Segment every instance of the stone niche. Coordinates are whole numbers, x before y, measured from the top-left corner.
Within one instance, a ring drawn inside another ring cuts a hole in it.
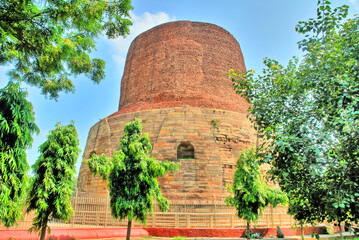
[[[84,159],[88,158],[94,153],[103,153],[110,157],[119,149],[119,142],[122,136],[124,124],[137,118],[142,119],[143,131],[149,135],[153,148],[151,155],[161,161],[181,162],[180,170],[175,173],[169,173],[158,180],[165,197],[172,201],[188,199],[201,201],[214,200],[222,200],[228,195],[226,185],[232,183],[237,158],[241,150],[256,143],[256,133],[246,117],[249,104],[235,92],[226,73],[232,68],[245,71],[245,65],[239,44],[231,34],[222,28],[212,24],[186,21],[179,21],[159,25],[139,35],[132,43],[128,52],[124,72],[121,83],[121,93],[118,111],[96,123],[90,130],[84,153]],[[82,194],[89,196],[107,196],[106,185],[102,178],[94,177],[90,174],[87,164],[83,161],[79,172],[78,188]]]

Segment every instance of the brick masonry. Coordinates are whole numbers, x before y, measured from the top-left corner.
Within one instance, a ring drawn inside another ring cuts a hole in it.
[[[245,65],[240,47],[235,38],[226,30],[216,25],[205,23],[185,21],[178,21],[160,25],[141,34],[132,42],[127,55],[124,72],[121,83],[121,91],[119,107],[120,112],[130,112],[147,109],[182,106],[183,105],[231,110],[239,112],[246,113],[249,105],[246,101],[234,92],[231,82],[226,73],[232,68],[245,72]]]
[[[246,228],[222,229],[208,229],[170,228],[154,228],[148,227],[144,229],[149,233],[150,236],[167,237],[173,237],[178,236],[191,238],[195,238],[199,237],[204,238],[215,238],[219,239],[224,238],[233,238],[237,239],[242,238],[246,239],[245,234]],[[277,228],[253,228],[250,230],[254,233],[258,233],[262,238],[267,237],[265,238],[280,239],[276,237],[277,233],[276,232]],[[288,227],[282,227],[281,230],[285,237],[283,240],[288,239],[294,240],[302,238],[299,237],[300,233],[300,229],[295,229]],[[304,227],[304,235],[310,235],[314,232],[320,234],[324,234],[324,229],[320,227]],[[294,238],[285,238],[290,236],[299,236]],[[338,228],[336,228],[336,232],[338,232]],[[322,235],[321,238],[325,239]],[[310,239],[314,239],[314,237]]]

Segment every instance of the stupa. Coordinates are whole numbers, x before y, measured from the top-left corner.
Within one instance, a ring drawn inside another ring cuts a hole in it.
[[[121,92],[118,111],[96,123],[89,132],[83,159],[87,159],[94,153],[100,154],[105,153],[110,158],[118,148],[125,124],[138,118],[142,120],[143,132],[148,133],[153,147],[151,155],[157,159],[182,163],[177,173],[167,174],[159,180],[163,195],[172,201],[187,199],[200,201],[215,200],[222,200],[228,195],[226,185],[232,183],[238,154],[243,149],[256,143],[256,134],[247,117],[248,103],[233,90],[232,83],[226,73],[232,68],[242,71],[246,70],[240,46],[234,37],[226,30],[213,24],[185,21],[178,21],[159,25],[139,35],[130,46],[121,83]],[[107,196],[106,183],[101,178],[92,176],[85,161],[81,165],[78,182],[79,191],[88,196]]]

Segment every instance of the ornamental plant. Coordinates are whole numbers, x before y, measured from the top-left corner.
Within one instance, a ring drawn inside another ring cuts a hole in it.
[[[46,141],[39,147],[41,155],[32,167],[34,175],[30,184],[30,189],[27,198],[27,212],[34,211],[35,215],[32,226],[28,231],[38,231],[40,236],[40,240],[45,240],[46,230],[50,233],[50,229],[48,226],[48,219],[69,220],[73,212],[71,200],[74,187],[74,175],[76,172],[75,165],[80,152],[78,136],[73,121],[68,126],[62,126],[58,122],[55,129],[50,131]]]
[[[231,195],[226,198],[225,202],[230,205],[236,208],[238,218],[244,218],[247,222],[246,236],[248,240],[250,239],[250,222],[257,222],[258,218],[262,213],[262,212],[270,203],[274,208],[279,204],[285,205],[288,201],[285,193],[278,189],[270,188],[265,182],[262,176],[260,168],[260,162],[254,147],[251,148],[243,150],[240,154],[237,162],[235,174],[233,182],[233,186],[228,185],[227,187]]]
[[[164,161],[160,162],[150,156],[149,153],[152,149],[148,134],[142,135],[142,128],[140,119],[136,119],[135,121],[127,123],[124,128],[124,133],[120,142],[120,150],[115,152],[112,159],[108,158],[103,154],[99,156],[95,154],[87,161],[91,172],[95,175],[101,175],[104,180],[108,180],[108,186],[110,197],[110,204],[112,216],[120,221],[127,217],[128,221],[127,235],[126,240],[130,239],[132,221],[135,220],[146,225],[148,212],[153,214],[153,199],[157,200],[160,211],[167,211],[169,204],[167,199],[163,197],[158,184],[157,178],[162,176],[168,171],[175,171],[179,166],[172,162],[168,162]]]

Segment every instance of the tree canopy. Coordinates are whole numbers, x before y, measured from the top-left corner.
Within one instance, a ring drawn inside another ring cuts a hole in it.
[[[241,152],[237,161],[235,174],[233,182],[233,186],[227,186],[231,196],[226,198],[226,203],[231,205],[236,208],[238,218],[244,218],[247,222],[247,239],[250,239],[249,225],[251,221],[256,222],[264,209],[270,204],[275,207],[279,204],[285,205],[287,202],[287,197],[281,190],[269,187],[264,181],[260,168],[260,162],[256,153],[256,150],[253,146],[252,148],[246,149]]]
[[[48,220],[50,219],[68,220],[73,212],[71,200],[74,184],[75,165],[80,152],[77,132],[73,122],[66,126],[61,126],[58,122],[55,129],[51,130],[46,140],[39,148],[41,155],[32,167],[34,174],[30,184],[30,189],[27,198],[27,212],[34,211],[35,216],[31,230],[39,231],[40,240],[44,240],[46,232]]]
[[[317,18],[301,22],[295,27],[298,33],[304,34],[304,38],[297,44],[304,52],[303,59],[293,58],[286,66],[280,65],[276,60],[265,59],[263,73],[258,75],[250,70],[244,73],[233,71],[229,73],[233,81],[236,91],[248,100],[252,105],[249,111],[251,120],[254,124],[263,140],[261,147],[261,153],[265,162],[269,162],[273,167],[271,171],[272,176],[277,179],[282,189],[287,192],[290,199],[289,212],[302,224],[306,222],[321,221],[327,218],[331,221],[359,221],[359,161],[358,157],[359,149],[358,141],[359,133],[358,123],[359,117],[359,20],[358,15],[351,19],[347,19],[348,9],[346,5],[333,9],[329,0],[318,0]]]
[[[26,100],[27,92],[19,87],[18,83],[9,82],[7,86],[0,90],[0,221],[4,223],[5,228],[15,224],[16,220],[22,217],[22,209],[25,201],[26,179],[26,175],[30,167],[27,162],[25,150],[31,147],[33,141],[32,136],[33,133],[38,133],[39,129],[35,123],[34,113],[31,103]]]
[[[106,0],[102,1],[82,0],[66,0],[62,1],[50,0],[39,1],[35,0],[2,0],[0,4],[0,64],[11,63],[15,66],[9,74],[11,80],[22,81],[30,85],[41,88],[43,94],[48,94],[52,98],[57,98],[59,91],[74,92],[75,88],[70,76],[84,74],[94,82],[99,83],[105,76],[104,69],[105,61],[90,56],[91,51],[95,49],[95,39],[104,32],[109,38],[125,36],[129,33],[129,27],[132,23],[129,19],[129,12],[132,8],[130,0]]]
[[[178,167],[176,163],[164,161],[160,162],[148,155],[152,148],[148,134],[142,135],[142,126],[140,120],[136,119],[134,122],[130,122],[125,125],[124,132],[120,144],[120,150],[113,153],[112,159],[108,159],[103,154],[99,156],[95,154],[88,161],[88,165],[92,173],[96,175],[101,175],[104,179],[108,179],[108,186],[110,197],[110,204],[112,216],[119,219],[120,221],[127,217],[128,219],[128,226],[127,239],[129,239],[132,219],[138,221],[146,225],[148,212],[153,213],[153,197],[157,200],[161,211],[166,211],[169,206],[168,201],[162,194],[158,184],[157,178],[162,176],[168,171],[175,171]]]

